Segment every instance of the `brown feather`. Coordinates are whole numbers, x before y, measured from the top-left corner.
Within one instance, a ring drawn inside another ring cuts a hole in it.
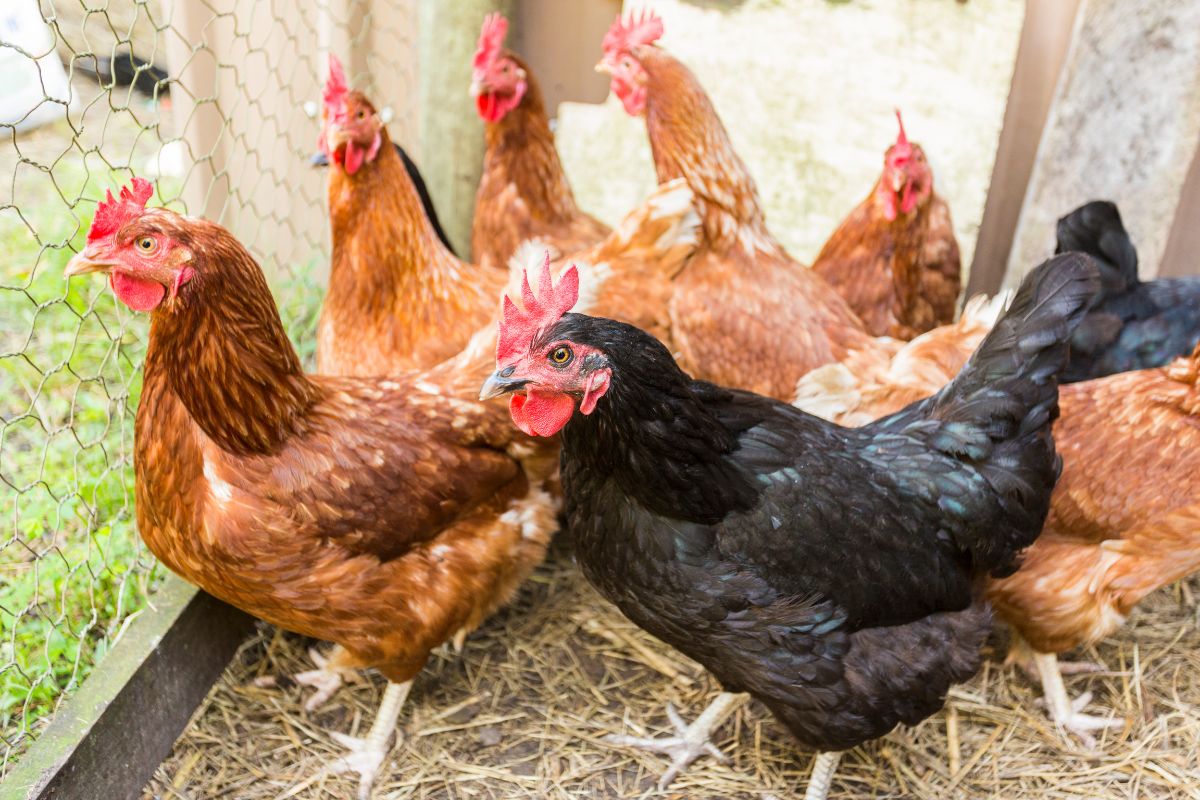
[[[384,131],[376,160],[364,164],[353,176],[338,168],[331,168],[328,188],[333,242],[329,288],[318,329],[318,368],[322,373],[361,376],[386,375],[409,369],[424,369],[446,360],[461,350],[473,334],[493,317],[508,274],[506,269],[481,267],[461,262],[442,245],[423,210],[415,188]],[[359,92],[350,92],[351,101],[369,105]]]
[[[844,300],[820,277],[792,259],[768,230],[753,179],[733,149],[726,131],[703,88],[685,66],[656,46],[639,46],[633,52],[648,74],[646,121],[659,183],[684,178],[694,194],[703,232],[699,250],[675,279],[670,307],[671,345],[684,368],[694,376],[784,399],[792,399],[798,379],[813,368],[861,353],[867,362],[885,361],[897,345],[870,337]]]
[[[541,487],[555,467],[553,451],[515,431],[502,404],[483,404],[440,382],[448,372],[404,372],[387,379],[306,377],[284,333],[261,273],[246,251],[218,226],[157,211],[195,255],[196,276],[176,305],[154,314],[136,428],[137,515],[140,531],[153,552],[174,571],[218,597],[283,628],[340,643],[350,652],[343,666],[375,666],[391,681],[407,681],[423,666],[431,650],[464,628],[470,629],[511,596],[521,579],[542,559],[554,522],[555,504]]]
[[[556,149],[540,88],[530,69],[519,57],[504,50],[500,57],[508,57],[525,71],[527,88],[521,102],[500,120],[485,126],[486,146],[482,176],[476,198],[472,235],[472,255],[481,265],[504,266],[523,242],[535,239],[562,254],[574,253],[601,241],[609,232],[609,228],[578,208]]]

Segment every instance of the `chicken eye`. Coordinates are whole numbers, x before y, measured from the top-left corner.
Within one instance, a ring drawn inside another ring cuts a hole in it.
[[[355,117],[359,120],[365,119],[366,115],[365,109],[359,109]]]
[[[153,253],[157,248],[157,241],[152,237],[148,236],[144,236],[137,239],[135,243],[138,250],[145,254]]]
[[[556,366],[565,366],[572,360],[573,356],[572,350],[568,347],[564,345],[560,345],[553,350],[550,354],[550,359]]]

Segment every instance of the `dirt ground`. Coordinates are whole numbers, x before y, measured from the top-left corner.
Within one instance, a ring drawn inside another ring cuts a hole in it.
[[[561,543],[512,605],[469,638],[461,655],[440,650],[417,680],[399,724],[400,737],[374,795],[378,798],[677,798],[740,800],[799,797],[808,778],[812,759],[757,702],[742,707],[720,730],[716,741],[732,760],[727,766],[704,758],[660,795],[655,787],[664,763],[656,756],[604,743],[605,734],[662,735],[669,729],[663,706],[670,701],[691,721],[718,690],[703,670],[641,632],[591,590],[571,561],[567,543]],[[1126,719],[1126,728],[1101,737],[1094,752],[1058,732],[1034,703],[1040,692],[1019,670],[1003,666],[1004,633],[996,634],[983,670],[972,682],[954,689],[946,709],[917,727],[900,730],[844,756],[830,798],[1112,798],[1200,798],[1200,611],[1192,598],[1200,578],[1149,597],[1123,631],[1096,649],[1074,654],[1102,665],[1104,673],[1066,678],[1072,696],[1089,689],[1097,694],[1089,711]],[[147,789],[143,800],[352,798],[355,784],[342,778],[320,776],[322,766],[340,753],[326,731],[364,732],[373,719],[384,684],[379,675],[365,676],[311,715],[303,711],[300,687],[265,689],[252,686],[254,677],[309,669],[308,641],[264,628],[241,652]]]

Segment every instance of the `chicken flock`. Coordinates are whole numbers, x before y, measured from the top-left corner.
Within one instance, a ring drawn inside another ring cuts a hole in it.
[[[1055,656],[1111,634],[1150,591],[1200,570],[1200,280],[1139,281],[1136,251],[1113,203],[1093,201],[1060,220],[1057,255],[1031,270],[1015,294],[969,300],[958,319],[960,260],[948,210],[924,153],[900,125],[876,183],[833,233],[811,268],[794,260],[770,231],[755,185],[702,86],[689,69],[659,45],[663,22],[649,12],[617,20],[602,41],[600,64],[626,113],[645,120],[659,186],[612,230],[578,207],[558,156],[542,92],[526,61],[504,47],[508,22],[497,14],[483,20],[470,88],[487,139],[468,264],[450,249],[415,165],[391,140],[376,108],[329,58],[317,162],[327,164],[332,266],[317,335],[317,374],[306,374],[285,333],[259,264],[224,227],[148,205],[154,188],[139,178],[102,202],[67,275],[103,272],[120,302],[151,317],[136,435],[137,527],[150,548],[174,573],[269,623],[335,644],[295,680],[313,688],[309,709],[328,701],[351,670],[374,667],[389,684],[366,737],[331,733],[348,751],[327,770],[356,773],[365,799],[383,767],[408,688],[437,646],[462,639],[511,598],[560,527],[570,532],[582,574],[631,621],[706,667],[725,690],[691,725],[672,713],[676,737],[615,741],[667,755],[663,786],[701,755],[719,755],[709,735],[749,695],[818,755],[805,797],[825,798],[840,752],[937,712],[950,686],[974,675],[995,616],[1012,627],[1012,658],[1040,679],[1053,721],[1084,740],[1125,720],[1082,712],[1089,699],[1067,697]]]

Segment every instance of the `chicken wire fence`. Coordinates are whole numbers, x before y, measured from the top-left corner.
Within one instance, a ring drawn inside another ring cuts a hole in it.
[[[415,92],[413,4],[332,0],[7,0],[0,11],[0,174],[8,176],[0,195],[0,429],[0,778],[54,713],[63,695],[79,684],[142,608],[153,603],[153,586],[164,572],[141,544],[134,524],[133,429],[148,322],[116,303],[101,282],[61,277],[66,261],[82,245],[98,199],[136,174],[156,183],[156,203],[221,221],[235,232],[266,268],[294,342],[309,358],[328,250],[323,173],[309,165],[318,132],[315,114],[329,49],[343,55],[353,84],[401,107]],[[391,120],[395,136],[411,129],[412,113]]]

